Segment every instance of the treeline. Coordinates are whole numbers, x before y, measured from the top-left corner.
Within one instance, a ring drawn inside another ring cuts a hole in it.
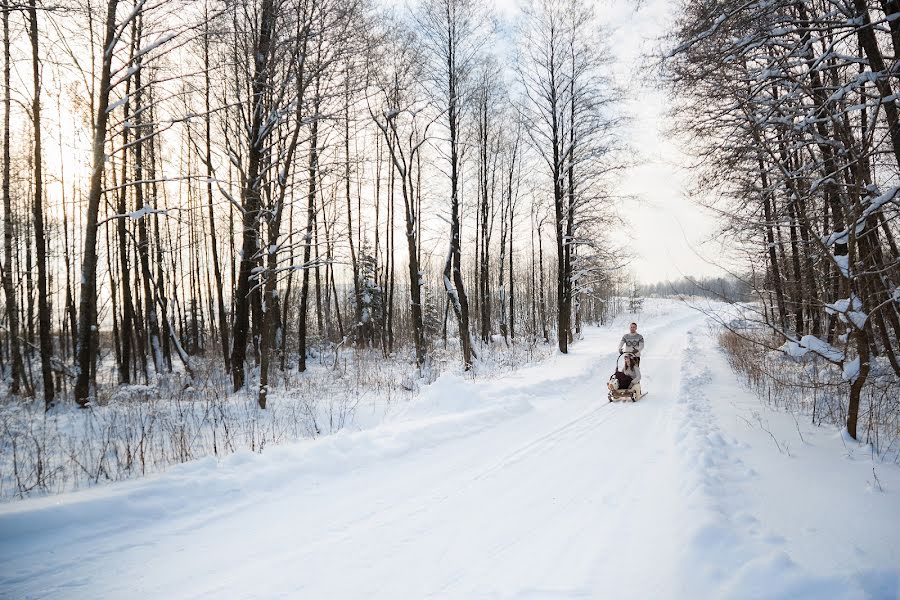
[[[642,284],[637,288],[639,293],[645,296],[656,296],[660,297],[673,296],[693,296],[704,297],[729,302],[741,302],[753,299],[753,287],[742,278],[734,277],[701,277],[691,278],[685,277],[674,281],[659,282],[652,284]]]
[[[679,99],[679,128],[696,142],[702,167],[697,187],[718,198],[710,203],[723,216],[723,231],[747,257],[748,280],[763,308],[758,317],[772,330],[771,344],[796,358],[813,355],[838,367],[848,385],[846,424],[850,435],[857,437],[861,393],[871,378],[900,376],[900,307],[897,230],[900,159],[897,64],[900,40],[900,5],[892,0],[775,0],[767,2],[720,0],[690,0],[674,28],[665,68]]]
[[[99,387],[151,382],[162,373],[197,381],[212,371],[228,377],[232,391],[252,389],[265,409],[273,371],[306,368],[310,347],[319,344],[389,355],[408,352],[417,372],[427,371],[434,342],[456,339],[464,369],[473,366],[481,343],[556,342],[563,353],[584,322],[602,320],[619,285],[613,250],[601,233],[614,218],[609,182],[619,162],[613,89],[605,74],[597,17],[586,0],[540,0],[524,12],[516,30],[498,30],[485,2],[474,0],[421,0],[407,10],[388,10],[366,0],[63,0],[51,3],[2,1],[4,73],[2,316],[0,367],[11,396],[43,396],[46,407],[63,398],[88,407]]]

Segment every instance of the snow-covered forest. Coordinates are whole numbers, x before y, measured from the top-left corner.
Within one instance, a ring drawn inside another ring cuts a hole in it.
[[[896,381],[900,374],[900,294],[896,219],[900,185],[900,81],[896,76],[900,46],[900,6],[896,2],[832,1],[814,2],[687,2],[673,32],[666,63],[672,86],[679,95],[679,128],[697,144],[697,184],[717,191],[709,202],[722,219],[724,232],[747,254],[751,278],[745,276],[759,301],[749,321],[729,326],[731,351],[753,353],[755,345],[780,350],[798,359],[811,355],[840,370],[837,379],[816,371],[796,374],[801,381],[790,381],[770,365],[762,366],[761,380],[774,380],[777,387],[817,387],[823,378],[840,387],[848,399],[838,407],[851,437],[870,440],[886,422],[889,439],[896,437],[900,396]]]
[[[122,398],[161,397],[205,406],[202,417],[231,410],[219,400],[253,397],[264,411],[271,396],[304,386],[316,396],[329,396],[328,386],[344,383],[344,403],[366,391],[367,383],[333,382],[335,372],[347,377],[374,378],[398,392],[429,382],[447,366],[523,362],[552,344],[564,353],[586,323],[602,322],[622,303],[614,299],[624,273],[606,233],[617,221],[611,184],[622,160],[612,86],[607,74],[597,12],[587,3],[542,3],[528,9],[514,31],[503,28],[483,1],[428,1],[402,7],[355,0],[233,2],[160,1],[5,4],[4,212],[2,369],[10,398],[40,399],[48,412],[55,406],[103,407]],[[14,484],[19,493],[54,487],[56,465],[30,465]],[[105,449],[81,467],[95,478],[118,477],[120,469],[145,471],[125,441],[126,467],[104,465]],[[21,423],[6,428],[5,442],[32,456],[46,432],[21,432]],[[322,432],[322,408],[304,399],[290,428]],[[118,449],[122,444],[120,428],[104,420],[107,436]],[[162,463],[195,455],[181,449]],[[323,373],[308,379],[312,363]]]
[[[0,597],[552,597],[694,598],[900,598],[900,210],[900,0],[59,0],[0,0],[3,45],[2,224],[0,315]],[[706,253],[669,280],[637,271],[634,261],[684,260],[668,247],[669,231],[646,231],[639,215],[676,199],[689,204],[693,220],[665,222],[673,231],[704,222],[713,233],[692,252]],[[635,402],[619,403],[609,375],[628,370]],[[645,336],[646,351],[612,346],[630,327]],[[641,179],[665,162],[672,181]],[[652,575],[631,559],[653,557]]]

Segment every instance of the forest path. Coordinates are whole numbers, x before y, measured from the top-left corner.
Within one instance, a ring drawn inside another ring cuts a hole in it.
[[[0,596],[22,598],[600,598],[755,597],[752,585],[759,578],[781,578],[788,596],[810,589],[827,597],[846,597],[833,580],[801,579],[781,549],[784,541],[767,534],[759,508],[740,501],[741,484],[754,474],[735,454],[740,444],[725,441],[708,399],[699,391],[711,374],[692,357],[710,356],[704,316],[674,303],[670,311],[641,321],[647,344],[642,366],[647,397],[636,403],[607,403],[605,384],[614,366],[616,344],[627,320],[612,328],[590,328],[569,353],[497,379],[469,381],[454,376],[441,380],[400,418],[375,429],[267,450],[263,455],[241,454],[218,464],[210,460],[178,468],[156,478],[7,506],[0,513]]]

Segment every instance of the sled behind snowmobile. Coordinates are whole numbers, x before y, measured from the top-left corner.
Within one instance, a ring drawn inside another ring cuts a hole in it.
[[[608,386],[608,398],[609,402],[620,401],[628,401],[635,402],[645,396],[647,392],[642,392],[640,383],[632,384],[628,376],[625,380],[619,379],[617,384],[617,378],[621,378],[623,374],[619,367],[619,361],[622,357],[621,354],[616,363],[616,371],[610,379]],[[620,384],[628,387],[619,387]],[[629,354],[626,356],[633,356]]]
[[[609,390],[608,397],[609,402],[622,401],[629,401],[634,402],[646,396],[648,392],[640,392],[632,387],[631,389],[619,390]]]

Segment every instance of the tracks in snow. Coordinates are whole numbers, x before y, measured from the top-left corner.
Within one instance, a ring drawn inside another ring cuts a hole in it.
[[[255,459],[267,465],[266,477],[281,473],[280,485],[236,492],[221,499],[220,518],[183,515],[135,530],[106,528],[105,537],[85,538],[69,548],[66,537],[47,528],[25,556],[3,553],[20,575],[14,596],[89,597],[205,598],[224,593],[232,597],[387,598],[571,598],[604,596],[613,589],[620,598],[663,593],[674,575],[666,565],[683,537],[677,509],[667,498],[678,493],[677,451],[671,417],[680,386],[688,330],[703,321],[701,316],[683,309],[641,330],[648,339],[645,380],[654,393],[638,403],[608,403],[605,384],[617,356],[612,351],[622,332],[591,328],[570,354],[497,381],[476,382],[477,393],[488,405],[527,401],[531,409],[495,412],[485,427],[474,427],[462,418],[458,437],[446,434],[454,420],[433,421],[417,431],[411,421],[397,441],[403,450],[351,463],[340,453],[335,458],[339,471],[303,466],[310,455],[328,459],[330,454],[298,452],[293,464],[289,450]],[[116,515],[87,515],[100,523]],[[116,485],[95,494],[116,496]],[[381,452],[379,445],[366,438],[360,441]],[[0,578],[0,595],[11,591]],[[417,435],[426,436],[418,445],[408,440]],[[343,452],[348,439],[334,447]],[[223,489],[210,480],[210,490]],[[73,559],[91,555],[91,562]]]

